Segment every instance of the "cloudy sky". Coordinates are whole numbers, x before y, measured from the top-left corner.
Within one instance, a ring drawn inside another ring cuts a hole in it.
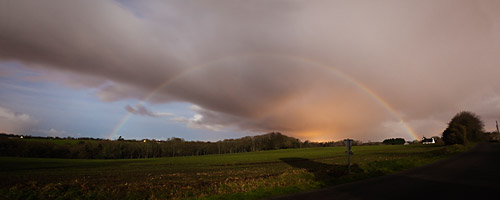
[[[137,139],[181,137],[190,140],[217,140],[278,131],[304,140],[323,141],[347,138],[377,141],[391,137],[401,137],[411,140],[426,136],[440,135],[453,115],[462,110],[473,111],[482,117],[488,131],[493,129],[495,120],[500,119],[500,2],[495,0],[426,0],[404,1],[259,0],[249,1],[227,0],[123,1],[0,0],[0,132],[32,135],[113,138],[120,136]]]

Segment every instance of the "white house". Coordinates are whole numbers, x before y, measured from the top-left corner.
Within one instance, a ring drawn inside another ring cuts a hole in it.
[[[422,142],[424,144],[434,144],[435,142],[434,138],[427,138],[423,137]]]

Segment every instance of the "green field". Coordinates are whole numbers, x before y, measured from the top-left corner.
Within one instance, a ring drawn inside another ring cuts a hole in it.
[[[69,159],[24,158],[0,157],[0,199],[119,199],[188,199],[192,198],[221,199],[255,199],[327,186],[390,173],[432,162],[465,150],[465,146],[415,145],[353,146],[352,173],[347,176],[345,147],[290,149],[234,154],[144,159],[99,160]]]

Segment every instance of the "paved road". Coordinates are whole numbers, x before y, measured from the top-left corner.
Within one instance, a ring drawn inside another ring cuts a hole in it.
[[[470,151],[461,154],[454,157],[424,166],[412,169],[399,173],[331,187],[319,190],[274,198],[274,200],[295,199],[311,199],[315,200],[330,199],[339,199],[343,200],[350,199],[439,199],[484,199],[500,199],[500,144],[485,143],[478,145]]]

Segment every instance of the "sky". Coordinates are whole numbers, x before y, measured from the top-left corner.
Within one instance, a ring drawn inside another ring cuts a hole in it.
[[[364,141],[380,141],[387,138],[399,137],[411,140],[440,135],[451,118],[459,111],[470,111],[480,115],[488,132],[494,129],[496,120],[500,119],[500,2],[493,0],[409,0],[356,1],[304,0],[259,0],[251,1],[219,0],[103,1],[93,0],[73,2],[62,0],[33,1],[27,0],[0,0],[0,132],[38,136],[117,138],[139,139],[146,138],[163,139],[178,137],[188,140],[214,141],[276,131],[304,140],[327,141],[352,138]]]

